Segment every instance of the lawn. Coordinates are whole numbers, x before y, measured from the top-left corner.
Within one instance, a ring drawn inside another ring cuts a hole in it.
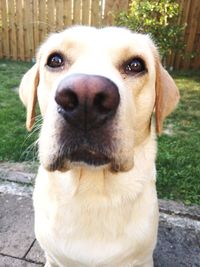
[[[170,115],[165,122],[165,128],[172,129],[172,134],[164,134],[158,138],[158,147],[157,168],[158,172],[157,183],[158,193],[159,197],[184,201],[187,204],[195,203],[200,205],[200,71],[197,72],[177,73],[173,75],[180,90],[181,96],[181,100],[176,111]]]
[[[181,101],[177,109],[165,122],[165,130],[162,136],[158,138],[157,177],[157,182],[158,194],[160,198],[179,200],[189,204],[195,203],[200,205],[200,70],[199,72],[179,73],[174,73],[173,75],[180,90],[181,94]],[[27,133],[25,127],[25,109],[22,105],[18,97],[17,90],[21,77],[31,65],[30,63],[24,63],[5,61],[0,61],[0,153],[0,161],[24,161],[31,160],[36,158],[36,150],[34,142],[37,138],[37,131],[31,133]]]
[[[19,85],[20,80],[24,73],[30,68],[31,64],[29,63],[23,63],[4,61],[1,60],[0,63],[0,137],[0,161],[18,161],[31,160],[35,149],[31,145],[34,141],[36,137],[31,134],[26,132],[25,125],[25,109],[21,103],[19,99],[17,90]]]

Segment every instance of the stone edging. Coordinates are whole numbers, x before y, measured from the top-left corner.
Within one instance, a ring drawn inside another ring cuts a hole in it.
[[[31,167],[26,163],[0,163],[0,192],[3,192],[17,194],[18,191],[20,195],[31,195],[32,193],[34,181],[36,174],[31,171],[37,171],[37,164]],[[172,224],[176,223],[178,226],[180,218],[182,218],[180,226],[185,222],[185,226],[194,228],[193,221],[195,222],[195,226],[200,232],[200,206],[197,205],[187,206],[182,203],[177,202],[169,200],[159,200],[159,207],[161,215],[160,220],[171,222]]]

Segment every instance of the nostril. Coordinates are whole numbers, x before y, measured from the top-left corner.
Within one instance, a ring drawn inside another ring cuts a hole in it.
[[[64,110],[69,112],[75,110],[79,103],[78,98],[75,92],[74,92],[70,89],[64,89],[56,92],[55,100],[59,106],[61,106]]]
[[[77,95],[72,91],[70,90],[69,89],[65,96],[66,97],[65,104],[65,110],[70,111],[74,110],[78,105],[79,104]]]
[[[108,102],[108,97],[104,92],[100,92],[99,94],[98,92],[94,98],[93,105],[98,111],[102,113],[107,112],[111,109],[110,108],[107,102]]]
[[[102,92],[97,93],[94,98],[93,103],[94,108],[100,113],[106,113],[115,112],[118,106],[119,102],[119,96],[118,91],[112,90],[108,90],[108,89]]]

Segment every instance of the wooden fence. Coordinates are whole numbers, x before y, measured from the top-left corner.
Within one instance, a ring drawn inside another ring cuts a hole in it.
[[[113,13],[119,10],[128,10],[128,0],[118,1],[106,0],[0,0],[0,58],[9,58],[15,60],[30,60],[34,55],[35,51],[39,45],[45,38],[49,32],[59,31],[71,25],[76,24],[92,25],[96,26],[112,24],[113,22]]]
[[[30,60],[35,54],[35,52],[40,43],[44,40],[48,33],[61,30],[66,27],[75,24],[79,24],[99,26],[106,25],[112,25],[114,21],[113,15],[123,10],[124,11],[128,9],[130,0],[44,0],[0,0],[0,58],[6,58],[16,60]],[[167,59],[168,66],[171,66],[176,69],[196,69],[200,68],[200,0],[178,0],[181,6],[181,15],[179,19],[179,23],[187,23],[184,35],[186,46],[185,52],[183,56],[177,54],[173,54]]]
[[[180,4],[181,12],[178,23],[183,24],[181,25],[186,24],[186,27],[184,33],[185,52],[181,55],[177,53],[172,54],[168,59],[168,67],[172,67],[175,69],[200,69],[200,0],[177,0]]]

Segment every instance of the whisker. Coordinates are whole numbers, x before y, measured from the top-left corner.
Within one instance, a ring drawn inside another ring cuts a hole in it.
[[[28,146],[22,153],[20,157],[20,160],[23,159],[23,161],[27,161],[30,160],[30,157],[32,161],[37,161],[38,157],[38,140],[35,141]],[[31,154],[31,158],[30,156]]]
[[[30,139],[36,139],[31,142],[22,153],[20,157],[20,160],[26,161],[32,159],[30,160],[36,161],[38,158],[38,134],[41,128],[42,124],[42,119],[43,119],[41,115],[37,115],[36,118],[35,126],[34,126],[32,131],[27,134],[26,137],[23,142],[21,146],[24,147],[25,147],[27,143],[30,143]]]

